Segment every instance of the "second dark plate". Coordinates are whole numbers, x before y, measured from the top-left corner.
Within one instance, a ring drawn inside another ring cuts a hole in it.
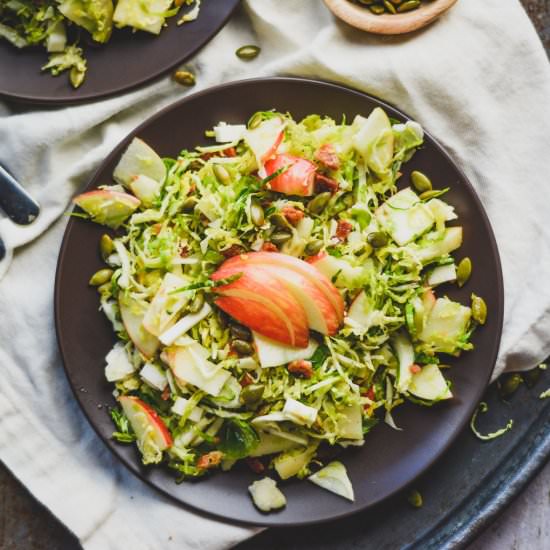
[[[403,488],[431,465],[451,443],[469,419],[487,384],[497,356],[503,320],[503,283],[498,251],[488,219],[476,194],[464,175],[432,137],[426,134],[425,144],[404,167],[403,182],[408,182],[411,170],[420,170],[429,174],[437,188],[451,187],[445,199],[454,206],[464,229],[464,243],[455,256],[470,256],[474,267],[472,277],[464,288],[449,287],[441,290],[453,298],[467,304],[473,291],[487,302],[489,315],[486,325],[477,330],[473,338],[475,350],[450,361],[453,366],[446,375],[453,383],[454,400],[429,408],[408,404],[398,408],[394,418],[403,431],[398,432],[380,424],[367,437],[363,448],[346,450],[342,455],[355,489],[356,501],[351,503],[306,481],[292,480],[280,484],[288,500],[287,508],[278,513],[263,515],[255,509],[246,488],[257,476],[245,468],[217,474],[201,481],[176,484],[172,473],[162,468],[144,468],[135,448],[118,445],[110,439],[113,427],[105,406],[113,406],[112,387],[104,379],[104,357],[113,345],[114,337],[109,323],[99,311],[97,293],[86,284],[90,275],[103,266],[96,248],[104,227],[74,219],[69,221],[59,258],[55,298],[57,335],[67,375],[76,397],[95,430],[121,462],[142,479],[165,494],[194,509],[225,519],[261,525],[298,525],[340,518],[372,506]],[[404,121],[409,117],[371,96],[333,84],[299,79],[270,78],[230,83],[196,94],[166,108],[137,128],[115,148],[85,188],[89,190],[110,182],[113,170],[122,152],[135,135],[144,139],[162,156],[176,156],[180,150],[204,143],[204,131],[218,122],[241,123],[256,111],[273,108],[290,113],[297,119],[313,113],[328,115],[338,120],[345,114],[349,121],[357,114],[367,115],[375,106],[382,106],[391,117]]]
[[[170,19],[167,27],[157,36],[142,32],[134,32],[130,29],[115,29],[109,42],[104,45],[83,46],[88,63],[88,71],[84,82],[76,91],[70,84],[67,72],[55,77],[40,70],[49,57],[43,48],[17,49],[4,40],[0,40],[0,95],[13,100],[44,104],[66,104],[92,100],[119,93],[145,83],[165,73],[190,57],[209,41],[224,25],[240,0],[209,0],[202,2],[199,17],[194,21],[177,26],[177,16]]]

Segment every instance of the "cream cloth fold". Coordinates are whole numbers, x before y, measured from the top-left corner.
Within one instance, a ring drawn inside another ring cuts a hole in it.
[[[147,487],[117,463],[93,432],[76,405],[63,373],[55,340],[53,318],[53,286],[55,266],[71,196],[78,191],[105,156],[132,128],[166,105],[194,91],[229,80],[251,76],[292,75],[332,80],[368,92],[396,105],[425,126],[444,145],[471,180],[490,216],[501,254],[505,283],[505,325],[495,376],[504,369],[530,369],[550,353],[550,226],[546,221],[550,197],[548,179],[550,172],[550,72],[546,56],[535,32],[517,0],[463,0],[430,28],[402,38],[368,36],[334,20],[319,0],[248,0],[222,32],[185,66],[196,71],[198,86],[189,91],[165,78],[140,90],[92,104],[56,109],[28,109],[0,102],[0,162],[12,171],[42,205],[42,214],[33,225],[23,229],[0,219],[0,233],[10,249],[15,249],[12,264],[0,285],[0,308],[3,318],[0,335],[0,458],[40,501],[79,537],[86,550],[182,548],[206,550],[231,547],[255,531],[202,517],[176,505]],[[255,61],[244,63],[233,52],[245,43],[259,43],[263,51]]]

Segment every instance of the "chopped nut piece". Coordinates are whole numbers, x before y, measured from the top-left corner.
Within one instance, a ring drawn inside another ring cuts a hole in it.
[[[313,370],[312,363],[306,360],[296,360],[288,363],[288,371],[292,374],[306,378],[311,378],[313,374]]]
[[[340,160],[332,144],[328,143],[321,146],[315,153],[315,159],[317,160],[326,167],[333,170],[336,170],[340,168]]]
[[[212,451],[205,454],[200,457],[197,462],[197,468],[202,469],[210,469],[215,467],[219,465],[223,457],[223,453],[220,451]]]

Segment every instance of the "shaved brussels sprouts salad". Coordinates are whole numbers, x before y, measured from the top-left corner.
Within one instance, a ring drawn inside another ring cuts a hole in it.
[[[34,46],[43,46],[49,54],[49,61],[41,68],[56,76],[68,70],[71,84],[77,89],[84,81],[87,65],[83,50],[79,45],[79,37],[81,32],[87,31],[92,41],[99,44],[108,43],[114,27],[128,27],[158,35],[165,24],[166,19],[177,15],[182,6],[194,4],[194,7],[179,19],[178,24],[197,19],[200,7],[200,0],[155,0],[149,1],[119,0],[0,0],[0,36],[19,49]]]
[[[473,294],[471,306],[456,303],[435,289],[441,284],[457,282],[457,266],[451,253],[462,245],[462,231],[453,208],[442,199],[446,190],[433,190],[428,176],[413,171],[414,186],[397,186],[402,167],[423,143],[423,131],[418,123],[391,121],[382,108],[375,108],[367,118],[359,115],[350,123],[312,114],[297,123],[289,114],[268,111],[255,113],[246,125],[221,123],[206,132],[217,144],[181,151],[177,158],[162,159],[143,141],[134,137],[114,170],[115,185],[107,185],[74,198],[84,212],[77,214],[119,231],[102,236],[99,247],[106,265],[89,280],[99,291],[101,306],[119,339],[106,358],[105,378],[114,384],[119,407],[111,413],[117,429],[112,437],[123,443],[136,442],[144,464],[164,463],[177,472],[179,480],[203,476],[216,469],[229,470],[241,460],[260,475],[273,469],[280,478],[302,477],[353,501],[353,490],[344,466],[337,461],[324,466],[318,451],[325,446],[362,446],[369,431],[380,421],[398,429],[391,412],[406,400],[425,406],[453,398],[452,389],[443,374],[445,354],[455,356],[473,347],[469,339],[476,326],[485,322],[486,302]],[[266,511],[284,505],[284,497],[270,479],[249,488],[259,508]],[[460,264],[458,284],[465,285],[472,267],[467,258]]]

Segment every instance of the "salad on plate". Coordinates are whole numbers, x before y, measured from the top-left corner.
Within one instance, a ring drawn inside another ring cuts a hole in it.
[[[95,45],[100,45],[108,42],[114,29],[126,27],[158,35],[165,25],[168,18],[177,16],[183,6],[194,6],[178,19],[178,25],[198,18],[201,0],[157,0],[147,1],[125,0],[0,0],[0,39],[5,39],[18,49],[36,46],[44,47],[49,55],[49,61],[41,68],[55,76],[65,71],[69,71],[70,82],[75,89],[83,83],[87,69],[87,62],[79,39],[82,33]]]
[[[407,400],[426,407],[453,397],[451,384],[445,376],[445,358],[473,348],[470,338],[475,328],[486,321],[486,302],[473,294],[471,305],[460,304],[446,297],[444,284],[465,284],[472,267],[467,257],[458,263],[451,254],[461,247],[463,232],[453,207],[444,200],[446,189],[434,190],[426,175],[413,171],[410,185],[397,185],[403,168],[424,141],[420,124],[390,120],[382,108],[376,108],[366,117],[358,115],[350,122],[313,114],[297,122],[288,114],[271,111],[256,112],[246,124],[219,123],[205,134],[217,143],[181,151],[177,158],[162,158],[140,138],[133,138],[113,172],[114,183],[75,197],[81,215],[115,230],[102,236],[99,245],[105,266],[91,277],[90,284],[98,288],[101,307],[117,335],[117,342],[106,358],[105,375],[120,406],[111,411],[117,441],[137,445],[144,464],[166,464],[183,480],[228,470],[243,462],[261,477],[248,488],[258,508],[267,511],[285,506],[285,499],[274,478],[303,478],[353,501],[353,485],[342,462],[325,461],[323,449],[368,445],[367,433],[381,421],[398,430],[392,411]]]

